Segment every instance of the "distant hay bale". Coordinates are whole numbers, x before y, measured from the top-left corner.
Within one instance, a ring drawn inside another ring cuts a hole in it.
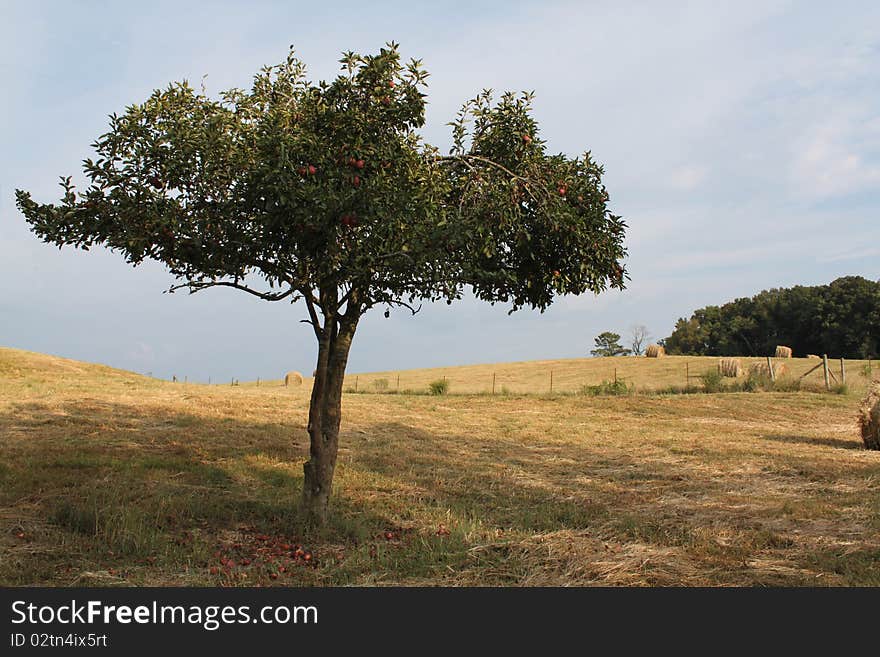
[[[718,369],[722,376],[734,378],[741,376],[743,372],[743,369],[740,360],[736,358],[720,358],[718,365]]]
[[[805,357],[808,359],[816,359],[821,360],[821,357],[817,355],[813,354],[809,354]]]
[[[660,358],[666,356],[665,347],[655,344],[651,344],[647,346],[645,353],[646,357],[651,358]]]
[[[792,357],[792,349],[789,347],[781,345],[777,345],[775,352],[775,358],[783,358],[787,359]]]
[[[749,374],[753,377],[772,378],[768,364],[763,361],[752,364],[749,369]],[[786,364],[782,363],[773,363],[773,372],[776,378],[785,377],[788,373],[788,368]]]
[[[303,381],[303,377],[299,372],[295,371],[291,371],[286,374],[284,378],[284,386],[297,385],[302,385]]]
[[[880,383],[873,383],[868,395],[863,401],[859,411],[859,424],[861,429],[861,433],[866,449],[875,450],[880,450]]]

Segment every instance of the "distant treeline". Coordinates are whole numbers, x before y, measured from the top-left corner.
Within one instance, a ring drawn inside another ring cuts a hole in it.
[[[826,286],[805,286],[766,290],[750,298],[741,298],[720,306],[708,306],[695,311],[689,319],[679,318],[672,334],[663,341],[668,352],[674,354],[727,356],[740,355],[762,356],[773,354],[777,344],[792,347],[795,357],[811,354],[850,358],[872,358],[880,354],[880,283],[856,276],[841,277]]]

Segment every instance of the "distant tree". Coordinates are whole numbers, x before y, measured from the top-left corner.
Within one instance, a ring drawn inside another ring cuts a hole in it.
[[[776,345],[790,346],[798,355],[827,353],[836,357],[861,358],[876,356],[880,351],[880,283],[856,276],[840,278],[826,285],[765,290],[749,298],[739,298],[720,306],[709,306],[696,310],[689,319],[681,318],[676,322],[674,332],[666,339],[668,353],[699,355],[741,355],[764,356],[774,353]]]
[[[621,335],[611,332],[603,332],[594,339],[595,347],[590,353],[594,356],[599,357],[605,357],[627,355],[631,354],[631,350],[624,347],[619,343]]]
[[[171,288],[194,292],[222,285],[269,301],[304,300],[318,349],[308,422],[310,448],[304,471],[301,507],[304,518],[319,524],[326,518],[338,450],[342,386],[352,340],[361,317],[374,307],[404,307],[415,313],[419,300],[454,302],[467,287],[481,300],[544,310],[560,295],[624,288],[624,221],[609,210],[602,169],[588,152],[576,158],[548,153],[531,110],[531,94],[504,93],[497,101],[489,90],[464,105],[452,123],[452,149],[445,155],[423,141],[418,130],[424,123],[426,74],[417,60],[403,65],[395,43],[373,55],[344,54],[341,74],[331,82],[312,83],[292,51],[284,62],[257,73],[250,90],[232,89],[211,100],[185,82],[173,84],[110,119],[110,129],[93,144],[98,156],[83,163],[88,186],[79,192],[69,178],[62,178],[63,197],[59,204],[41,204],[19,189],[16,203],[37,236],[52,244],[86,249],[98,245],[120,253],[134,266],[149,258],[164,263],[179,283]]]
[[[642,355],[646,343],[650,340],[651,336],[646,326],[642,325],[636,325],[631,328],[631,350],[632,354],[638,356]]]

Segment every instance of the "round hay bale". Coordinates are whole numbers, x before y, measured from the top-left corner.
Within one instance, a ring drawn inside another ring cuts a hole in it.
[[[777,345],[775,352],[775,358],[785,358],[787,359],[792,357],[792,349],[789,347],[781,345]]]
[[[290,371],[285,375],[284,380],[284,386],[296,385],[297,386],[302,385],[303,381],[303,378],[300,372],[294,371]]]
[[[743,373],[743,369],[740,360],[736,358],[720,358],[718,365],[718,371],[725,377],[735,378],[741,376]]]
[[[767,363],[762,361],[754,363],[750,366],[749,371],[750,376],[770,379],[771,377],[770,370]],[[776,378],[785,377],[788,373],[788,368],[786,364],[782,363],[773,363],[773,372]]]
[[[813,354],[809,354],[805,357],[808,359],[817,359],[821,360],[821,357],[817,355]]]
[[[645,353],[646,357],[651,358],[658,358],[666,356],[665,347],[655,344],[651,344],[647,346]]]
[[[874,381],[868,394],[861,404],[859,411],[859,422],[861,433],[866,449],[875,450],[880,450],[880,383]]]

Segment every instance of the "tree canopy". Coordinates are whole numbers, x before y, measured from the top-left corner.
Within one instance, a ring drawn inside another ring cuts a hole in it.
[[[828,285],[770,289],[749,298],[740,298],[720,306],[709,306],[696,310],[689,319],[680,318],[676,323],[674,331],[665,341],[667,352],[675,354],[732,356],[737,355],[759,356],[773,354],[777,345],[790,346],[796,355],[827,353],[835,357],[856,358],[876,357],[880,351],[880,283],[856,276],[838,278]]]
[[[594,340],[595,348],[590,351],[591,355],[597,357],[608,357],[625,355],[629,355],[633,352],[619,343],[621,336],[615,333],[606,331],[597,336]]]
[[[83,162],[89,185],[81,192],[65,177],[61,204],[39,204],[26,192],[17,190],[17,203],[37,235],[57,245],[104,246],[122,253],[134,265],[148,258],[159,260],[191,291],[217,285],[239,287],[268,300],[318,300],[320,288],[341,288],[334,313],[352,299],[360,309],[421,299],[457,299],[468,285],[481,300],[545,309],[556,295],[623,287],[624,221],[608,210],[608,194],[601,182],[602,168],[586,153],[576,158],[548,154],[531,113],[531,94],[504,93],[496,103],[488,90],[466,103],[452,123],[454,146],[446,156],[423,141],[416,130],[424,124],[426,73],[417,60],[403,66],[395,43],[373,57],[347,53],[341,61],[344,73],[329,83],[311,84],[293,50],[282,64],[262,69],[249,92],[234,88],[211,100],[184,81],[154,92],[147,101],[110,118],[110,130],[93,144],[97,157]],[[269,286],[254,290],[255,275]]]

